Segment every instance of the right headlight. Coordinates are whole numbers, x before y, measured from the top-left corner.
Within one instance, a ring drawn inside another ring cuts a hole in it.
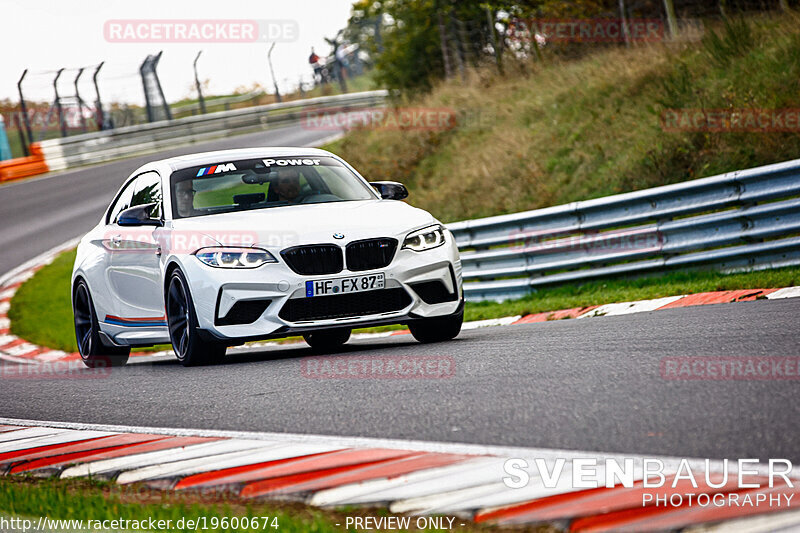
[[[444,228],[438,224],[409,233],[405,239],[402,248],[417,251],[422,251],[432,249],[443,245],[445,241]]]

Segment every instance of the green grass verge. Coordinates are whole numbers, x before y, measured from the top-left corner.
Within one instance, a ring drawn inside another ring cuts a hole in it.
[[[773,288],[800,285],[800,266],[780,269],[732,274],[724,274],[717,272],[679,272],[633,279],[602,280],[539,290],[521,299],[502,302],[468,303],[465,310],[465,320],[469,321],[595,305],[709,291],[757,288]],[[9,313],[12,333],[39,345],[66,351],[77,351],[74,335],[69,285],[75,252],[71,251],[61,255],[52,263],[40,270],[18,290],[11,302]],[[399,328],[398,325],[357,331],[382,331]]]
[[[195,531],[194,527],[185,527],[188,520],[207,525],[210,531],[266,531],[331,532],[343,530],[336,523],[342,521],[333,514],[295,505],[279,507],[259,503],[245,505],[216,502],[198,504],[195,497],[182,497],[145,489],[123,488],[107,483],[84,481],[44,480],[2,478],[0,482],[0,509],[7,515],[34,519],[34,525],[39,517],[46,516],[53,519],[102,521],[123,519],[130,521],[172,521],[168,531]],[[232,528],[210,527],[226,517],[257,519],[257,528]],[[184,527],[177,527],[182,518]]]
[[[800,285],[800,267],[789,267],[780,269],[730,274],[724,274],[717,272],[677,272],[656,276],[631,279],[603,280],[539,290],[521,299],[499,303],[491,302],[472,303],[467,305],[466,320],[477,320],[558,310],[620,302],[650,299],[668,296],[715,291],[757,288],[762,289]]]
[[[317,509],[298,503],[253,501],[243,500],[232,494],[220,492],[168,492],[137,485],[120,486],[112,483],[80,479],[71,480],[43,479],[19,476],[0,477],[0,517],[16,517],[32,520],[34,528],[41,517],[58,520],[83,520],[83,530],[124,529],[103,527],[87,528],[87,521],[96,526],[96,521],[116,520],[137,521],[145,524],[136,528],[129,521],[127,531],[141,530],[150,531],[149,520],[166,522],[155,526],[162,531],[244,531],[309,532],[315,533],[356,531],[346,526],[348,517],[379,517],[391,515],[385,508],[361,508]],[[466,533],[503,530],[501,528],[479,525],[464,521],[465,525],[455,528]],[[561,530],[546,525],[524,529],[540,533],[553,533]],[[237,527],[220,527],[226,517],[229,525],[233,517],[238,517]],[[257,527],[244,527],[257,518]],[[413,527],[416,520],[412,517],[410,521],[412,531],[419,531]],[[79,530],[68,525],[58,530]],[[190,519],[199,527],[187,525]],[[244,525],[241,520],[248,517]]]
[[[73,322],[70,288],[71,274],[77,251],[72,250],[59,255],[53,262],[39,271],[21,286],[12,299],[8,315],[11,321],[11,329],[12,333],[33,343],[55,349],[71,352],[77,351]]]
[[[319,511],[299,506],[282,508],[272,507],[265,504],[235,505],[224,503],[199,503],[190,498],[171,497],[167,494],[148,490],[122,489],[108,483],[53,480],[39,481],[28,479],[1,478],[0,483],[0,508],[4,514],[35,519],[44,516],[54,519],[93,520],[125,520],[148,521],[170,520],[172,525],[169,531],[196,531],[187,527],[177,528],[178,520],[206,521],[212,531],[229,531],[234,529],[211,528],[212,521],[227,517],[269,517],[265,528],[263,519],[259,519],[257,528],[240,528],[235,531],[266,531],[327,532],[342,531],[334,523],[335,518]]]

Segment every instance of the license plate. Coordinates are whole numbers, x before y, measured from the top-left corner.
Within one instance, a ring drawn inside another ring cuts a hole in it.
[[[325,296],[375,290],[384,288],[385,279],[383,273],[364,275],[322,280],[306,281],[306,297]]]

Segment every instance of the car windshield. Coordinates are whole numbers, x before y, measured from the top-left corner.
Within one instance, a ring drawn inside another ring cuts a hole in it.
[[[377,198],[374,192],[336,158],[323,156],[298,156],[226,161],[204,166],[194,166],[174,172],[171,177],[172,206],[173,218],[183,218],[222,213],[294,205],[349,201],[372,200]]]

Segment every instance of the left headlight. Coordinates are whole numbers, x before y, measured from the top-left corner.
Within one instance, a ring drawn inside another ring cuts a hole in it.
[[[409,233],[405,239],[402,248],[417,251],[422,251],[432,249],[440,246],[444,244],[445,240],[444,230],[442,226],[437,224]]]
[[[267,263],[276,263],[277,261],[271,253],[265,250],[258,248],[213,247],[199,249],[195,255],[200,261],[209,266],[223,268],[255,268]]]

